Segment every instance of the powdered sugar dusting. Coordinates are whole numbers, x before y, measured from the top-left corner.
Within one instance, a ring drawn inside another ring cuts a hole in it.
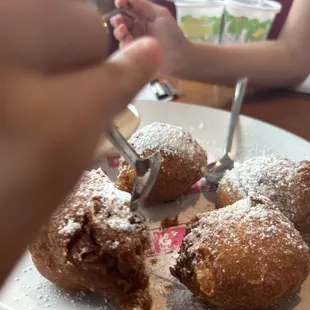
[[[221,247],[224,245],[226,249],[238,247],[242,244],[244,249],[247,247],[260,249],[260,244],[265,240],[269,239],[278,240],[281,233],[281,244],[295,247],[302,251],[309,251],[297,230],[295,230],[293,224],[269,201],[265,198],[260,197],[258,201],[252,198],[248,198],[241,200],[230,206],[207,213],[198,215],[199,220],[193,226],[189,234],[184,238],[184,242],[187,246],[187,250],[192,253],[197,251],[201,244],[212,245],[212,255],[216,256],[220,255]],[[243,241],[245,237],[248,241],[246,245]]]
[[[168,254],[160,255],[156,256],[156,260],[157,260],[156,264],[152,264],[150,259],[147,260],[147,269],[150,275],[150,281],[152,284],[152,290],[155,294],[159,294],[161,296],[165,296],[167,293],[167,287],[171,286],[175,280],[171,274],[170,269],[174,264],[178,255],[177,252],[172,252]]]
[[[77,230],[81,229],[81,224],[79,223],[74,222],[74,220],[70,219],[69,219],[66,225],[58,231],[60,235],[61,234],[74,234]]]
[[[137,152],[141,155],[147,150],[161,151],[171,155],[176,155],[180,157],[185,159],[194,161],[197,153],[201,153],[202,149],[199,144],[195,142],[190,133],[184,132],[182,128],[168,124],[155,122],[142,128],[138,131],[131,137],[129,141],[133,146]]]
[[[237,192],[244,198],[250,195],[261,195],[267,197],[291,220],[295,222],[300,215],[300,207],[298,203],[299,195],[300,191],[296,192],[296,181],[298,176],[300,164],[294,162],[285,158],[273,156],[261,156],[259,157],[254,157],[247,160],[242,164],[227,172],[221,181],[219,186],[223,186],[228,194],[232,191]],[[303,190],[308,192],[309,188],[304,184],[298,184],[298,187],[304,186]]]
[[[115,306],[109,301],[102,296],[98,296],[95,294],[87,294],[83,292],[68,292],[51,284],[48,280],[44,279],[33,267],[33,272],[29,276],[32,280],[30,286],[29,283],[29,278],[24,278],[20,284],[19,299],[21,300],[15,299],[13,309],[34,310],[36,309],[49,310],[70,309],[75,310],[87,309],[100,310],[116,310]]]
[[[93,221],[97,227],[108,228],[122,232],[135,230],[141,226],[141,221],[138,217],[132,222],[133,215],[128,207],[130,202],[131,197],[129,193],[118,190],[115,186],[103,172],[101,169],[89,171],[84,173],[80,181],[72,193],[67,199],[64,204],[65,208],[59,215],[64,217],[59,220],[60,224],[58,228],[58,233],[61,234],[71,235],[81,228],[84,216],[86,213],[91,216]],[[112,247],[118,247],[115,242]]]

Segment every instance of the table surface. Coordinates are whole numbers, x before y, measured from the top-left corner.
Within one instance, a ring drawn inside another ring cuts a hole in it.
[[[272,124],[289,131],[309,141],[310,141],[310,95],[306,95],[294,92],[282,90],[256,91],[251,90],[247,95],[241,113],[243,114]],[[230,110],[233,93],[233,89],[229,88],[193,82],[183,81],[169,78],[168,80],[173,87],[181,89],[182,95],[179,102],[184,102]]]

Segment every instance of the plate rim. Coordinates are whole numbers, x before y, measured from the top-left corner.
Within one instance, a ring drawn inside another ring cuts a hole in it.
[[[246,119],[250,121],[254,121],[262,124],[262,125],[271,127],[274,129],[282,131],[290,135],[296,139],[296,138],[310,145],[310,141],[308,141],[304,138],[297,135],[289,131],[278,126],[256,118],[244,115],[240,113],[241,118]],[[184,105],[188,107],[192,107],[202,109],[208,109],[221,114],[226,114],[228,117],[231,113],[231,112],[217,108],[206,106],[185,102],[165,102],[164,105],[180,106]],[[155,100],[136,100],[134,104],[135,105],[136,103],[141,104],[139,103],[163,104],[163,102]],[[137,108],[138,110],[139,112],[139,108]],[[241,110],[242,112],[242,107]],[[140,115],[141,117],[141,112]]]

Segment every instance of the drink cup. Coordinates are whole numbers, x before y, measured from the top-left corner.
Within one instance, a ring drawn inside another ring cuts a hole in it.
[[[262,41],[266,39],[268,35],[276,15],[281,11],[282,5],[275,1],[233,0],[226,0],[224,13],[222,34],[221,35],[221,44],[236,44]]]
[[[189,40],[194,41],[214,43],[219,43],[223,13],[224,11],[224,1],[198,0],[177,0],[175,3],[177,15],[177,19],[178,23],[184,34]]]

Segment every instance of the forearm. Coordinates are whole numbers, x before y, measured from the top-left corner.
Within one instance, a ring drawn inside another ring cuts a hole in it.
[[[72,184],[72,180],[68,181],[65,175],[59,177],[57,170],[61,170],[61,166],[42,169],[43,165],[39,163],[41,155],[27,156],[27,152],[16,152],[8,154],[2,154],[0,161],[1,174],[0,183],[0,217],[1,221],[0,230],[0,249],[1,253],[0,278],[0,287],[3,282],[20,256],[25,250],[28,244],[36,235],[41,225],[47,221],[50,215],[60,202],[69,190],[68,184]],[[56,171],[53,173],[49,171]]]
[[[238,45],[216,45],[193,43],[187,41],[183,49],[182,58],[176,70],[173,74],[179,78],[219,84],[230,85],[234,84],[237,79],[244,76],[248,77],[252,86],[259,87],[290,87],[298,84],[304,80],[309,72],[309,68],[300,65],[282,42],[276,41],[268,41],[257,43]]]
[[[0,278],[0,287],[3,282],[20,256],[26,248],[29,241],[33,239],[38,230],[39,226],[47,219],[48,215],[55,206],[50,204],[54,202],[46,199],[46,203],[43,203],[41,197],[42,193],[38,192],[34,193],[34,191],[31,187],[32,184],[30,175],[29,178],[21,173],[19,178],[17,168],[13,174],[4,179],[1,176],[0,203],[0,217],[1,221],[0,230],[0,247],[2,255],[1,255]],[[32,194],[33,199],[30,199],[29,194]],[[26,184],[30,182],[30,187]]]

